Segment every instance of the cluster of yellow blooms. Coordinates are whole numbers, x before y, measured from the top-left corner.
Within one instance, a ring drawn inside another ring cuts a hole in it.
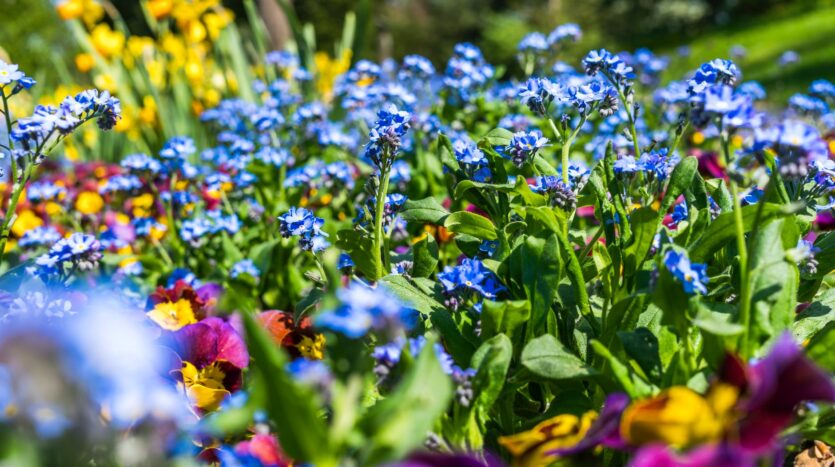
[[[133,141],[143,138],[143,132],[154,131],[159,125],[159,98],[168,93],[179,93],[173,103],[182,107],[176,110],[183,113],[199,114],[204,108],[216,106],[226,92],[235,94],[238,85],[235,75],[215,61],[213,47],[223,31],[234,19],[233,13],[222,6],[220,0],[142,0],[141,4],[153,36],[130,35],[117,11],[104,2],[93,0],[64,0],[55,5],[59,16],[69,24],[84,51],[74,58],[75,67],[82,73],[89,75],[93,84],[118,96],[122,102],[122,117],[115,129]],[[69,158],[77,155],[77,149],[70,143],[67,148]],[[83,146],[92,147],[93,141],[83,141]],[[97,133],[91,131],[85,134],[85,139]],[[48,95],[44,103],[52,99]]]

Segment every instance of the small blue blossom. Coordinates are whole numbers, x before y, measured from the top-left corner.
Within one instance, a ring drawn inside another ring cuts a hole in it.
[[[683,284],[684,290],[687,294],[692,294],[696,293],[703,294],[707,294],[707,289],[706,285],[709,279],[707,275],[707,267],[705,264],[691,263],[689,259],[685,253],[680,253],[674,250],[669,250],[664,257],[664,264],[667,270],[679,281]]]
[[[408,308],[383,286],[373,288],[354,282],[347,287],[339,290],[337,296],[341,303],[336,309],[319,314],[315,319],[315,323],[318,327],[337,332],[354,339],[362,337],[371,331],[390,338],[394,338],[413,327],[416,323],[417,313],[413,310]]]
[[[512,137],[508,145],[502,148],[503,155],[511,160],[514,165],[519,168],[532,161],[537,152],[548,144],[549,140],[536,130],[528,133],[523,132],[515,133]]]
[[[245,274],[250,276],[256,279],[260,276],[260,271],[255,265],[253,260],[249,259],[245,259],[239,261],[233,265],[230,271],[230,276],[235,279]]]

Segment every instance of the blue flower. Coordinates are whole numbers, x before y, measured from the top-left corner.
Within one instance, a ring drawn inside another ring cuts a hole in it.
[[[825,101],[819,98],[799,93],[790,97],[789,102],[789,106],[802,114],[819,116],[829,112],[829,107]]]
[[[484,298],[492,299],[496,298],[498,294],[506,290],[497,277],[491,270],[487,269],[481,261],[473,259],[465,258],[460,264],[454,267],[446,267],[442,273],[438,274],[438,279],[447,295],[456,296],[464,299],[469,293],[473,292]]]
[[[121,162],[121,166],[131,172],[140,173],[146,172],[152,174],[158,174],[162,169],[160,162],[146,154],[132,154],[125,157]]]
[[[299,63],[297,55],[291,52],[281,50],[283,51],[272,51],[267,53],[265,57],[265,62],[268,64],[273,65],[281,69],[297,68]]]
[[[577,42],[582,36],[582,30],[576,23],[567,23],[558,26],[548,35],[547,40],[549,46],[553,48],[557,47],[566,42]]]
[[[546,78],[529,78],[523,87],[519,88],[518,95],[521,102],[529,107],[532,112],[541,115],[546,115],[550,104],[554,101],[561,102],[566,99],[566,94],[564,88],[559,84],[553,82]]]
[[[628,155],[622,155],[618,160],[614,162],[613,167],[615,174],[630,174],[635,173],[641,170],[641,166],[636,160],[634,156]]]
[[[813,81],[809,88],[809,93],[814,96],[824,99],[829,98],[835,98],[835,85],[831,82],[824,79],[819,79],[814,81]]]
[[[687,220],[689,216],[688,207],[686,201],[683,201],[675,206],[671,217],[674,225]]]
[[[41,226],[27,231],[19,241],[18,244],[21,248],[27,248],[37,246],[42,246],[51,245],[57,242],[62,238],[59,232],[54,227],[48,226]]]
[[[99,193],[103,195],[111,193],[128,193],[137,191],[142,188],[143,185],[140,179],[134,175],[114,175],[106,180],[104,184],[99,187]]]
[[[677,279],[683,284],[684,290],[687,294],[692,294],[696,293],[703,294],[707,294],[707,289],[706,285],[709,279],[707,275],[707,267],[705,264],[691,263],[689,259],[685,253],[680,253],[674,250],[669,250],[664,257],[664,264],[667,270]]]
[[[455,157],[463,171],[472,179],[479,182],[486,182],[491,179],[492,173],[489,167],[489,163],[483,152],[469,139],[457,139],[453,145],[453,149]]]
[[[53,245],[48,252],[35,260],[36,268],[32,269],[34,273],[43,278],[56,274],[64,274],[64,263],[72,263],[72,268],[81,271],[88,271],[96,268],[102,256],[102,245],[94,236],[78,232],[74,232],[69,237],[61,239]]]
[[[230,271],[230,276],[234,279],[239,277],[244,274],[246,274],[256,279],[260,276],[260,272],[251,259],[245,259],[239,261],[233,265]]]
[[[319,327],[337,332],[354,339],[362,337],[371,331],[392,338],[401,335],[403,331],[411,329],[415,325],[417,316],[415,311],[406,307],[383,286],[373,288],[354,282],[347,287],[339,290],[337,296],[341,303],[336,309],[324,312],[315,317],[315,324]]]
[[[396,106],[391,104],[378,112],[378,118],[369,134],[370,140],[365,149],[365,157],[372,161],[375,166],[382,171],[387,168],[393,161],[402,144],[401,138],[408,132],[411,115],[407,112],[398,110]]]
[[[324,224],[324,219],[315,217],[312,212],[306,209],[302,208],[291,207],[288,212],[278,217],[280,234],[285,238],[293,236],[300,237],[299,246],[303,249],[308,251],[317,252],[324,250],[329,244],[325,238],[329,235],[320,229]]]
[[[170,160],[179,159],[184,159],[192,155],[196,152],[196,147],[194,142],[191,138],[183,136],[175,137],[168,140],[160,151],[159,154],[161,158]]]
[[[402,81],[414,81],[427,80],[435,74],[435,69],[430,60],[420,55],[408,55],[403,58],[403,62],[400,70],[398,74],[398,79]]]
[[[534,32],[528,34],[522,38],[517,47],[518,51],[523,54],[527,53],[534,54],[542,53],[548,51],[549,45],[547,38],[544,34],[538,32]]]
[[[532,161],[537,152],[548,144],[549,140],[536,130],[528,133],[523,132],[515,133],[512,137],[508,145],[502,148],[503,155],[511,160],[515,166],[520,168],[526,164]]]
[[[342,252],[339,257],[337,267],[341,270],[347,270],[356,266],[354,262],[348,253]]]

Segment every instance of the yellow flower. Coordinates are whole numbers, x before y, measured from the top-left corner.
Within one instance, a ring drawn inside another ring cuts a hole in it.
[[[114,93],[116,90],[117,84],[115,80],[112,75],[108,73],[99,74],[94,77],[93,81],[97,88],[109,91],[109,92]]]
[[[174,0],[149,0],[146,4],[149,13],[157,20],[159,20],[169,15],[174,7]]]
[[[192,309],[191,302],[185,299],[181,299],[176,302],[163,302],[158,304],[150,311],[145,315],[164,329],[172,331],[176,331],[189,324],[197,323],[197,320]]]
[[[133,208],[132,210],[133,216],[139,218],[144,217],[148,217],[151,213],[151,209],[154,205],[154,199],[153,195],[149,193],[146,193],[135,197],[131,199]]]
[[[515,435],[499,437],[498,442],[514,456],[513,466],[518,467],[548,466],[559,458],[551,452],[557,449],[572,447],[582,440],[598,415],[594,412],[590,411],[579,417],[569,414],[558,415],[537,425],[532,429]]]
[[[143,105],[139,113],[140,120],[147,125],[152,125],[156,123],[157,117],[157,107],[155,99],[151,96],[143,96]]]
[[[693,134],[691,140],[694,144],[699,145],[703,143],[705,141],[705,137],[703,133],[699,131],[698,131],[694,133]]]
[[[729,411],[736,401],[736,394],[723,389],[717,392],[710,401],[685,386],[674,386],[651,398],[634,402],[624,412],[620,427],[621,435],[629,444],[637,446],[656,442],[661,443],[680,449],[719,440],[724,432]]]
[[[76,200],[75,209],[79,212],[85,215],[91,215],[100,212],[104,205],[104,201],[98,193],[89,191],[86,191],[79,194]]]
[[[84,11],[84,4],[83,0],[64,0],[56,5],[56,9],[59,16],[62,20],[70,20],[80,18]]]
[[[81,73],[87,73],[92,69],[95,64],[95,59],[91,54],[85,53],[77,54],[74,60],[76,67]]]
[[[63,211],[63,207],[59,204],[55,202],[50,201],[45,204],[45,212],[50,216],[55,216],[59,214]]]
[[[12,226],[11,231],[16,237],[20,238],[28,231],[41,226],[44,224],[43,220],[32,211],[27,209],[20,212],[17,217]]]
[[[112,30],[109,25],[103,23],[98,25],[92,30],[90,39],[94,47],[103,57],[108,59],[121,53],[125,45],[125,37],[122,32]]]
[[[301,341],[296,346],[297,349],[303,357],[311,359],[320,360],[324,358],[325,335],[321,334],[316,334],[313,339],[307,336],[302,336]]]
[[[234,20],[234,16],[229,10],[223,9],[216,12],[210,12],[203,16],[203,20],[206,26],[209,36],[212,41],[216,41],[220,35],[221,31]]]
[[[217,363],[215,362],[199,370],[194,365],[189,362],[183,362],[183,366],[181,371],[187,395],[192,403],[197,407],[206,411],[212,411],[217,409],[225,398],[231,394],[225,389],[223,385],[225,374]]]
[[[325,101],[329,101],[332,97],[333,86],[336,78],[343,74],[349,69],[352,53],[350,49],[345,49],[342,55],[339,59],[332,59],[327,53],[321,52],[317,52],[314,56],[314,62],[317,72],[316,87],[323,97]]]

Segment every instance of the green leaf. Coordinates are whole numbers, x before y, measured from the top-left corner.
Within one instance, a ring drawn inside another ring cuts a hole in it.
[[[539,194],[533,192],[524,177],[518,177],[515,184],[514,191],[519,194],[526,205],[531,206],[545,206],[547,203],[547,198]]]
[[[640,327],[631,332],[621,331],[617,333],[627,355],[633,359],[644,372],[650,380],[655,381],[661,380],[662,372],[662,366],[659,351],[659,342],[656,336],[645,327]]]
[[[401,458],[422,444],[427,433],[431,431],[438,418],[445,412],[452,396],[452,384],[437,359],[434,348],[435,339],[430,336],[414,363],[409,369],[398,386],[384,399],[369,409],[366,415],[360,422],[360,426],[369,439],[360,465],[378,465]],[[305,436],[308,430],[298,430],[298,435]],[[296,427],[305,427],[301,423]]]
[[[720,303],[701,301],[699,305],[693,324],[700,329],[716,336],[729,337],[741,334],[744,329],[742,325],[738,324],[735,307],[731,305]]]
[[[521,355],[521,364],[534,375],[545,380],[552,381],[568,380],[588,377],[594,375],[595,371],[572,353],[560,342],[553,335],[545,334],[530,341],[524,348]]]
[[[652,388],[642,380],[626,365],[616,357],[598,340],[592,340],[591,345],[595,353],[605,360],[609,364],[612,375],[614,379],[627,394],[633,399],[645,397],[651,394]]]
[[[771,223],[760,229],[751,252],[749,251],[752,271],[749,280],[752,291],[751,300],[752,333],[750,338],[754,344],[749,348],[758,349],[767,340],[775,338],[789,327],[795,318],[796,301],[799,277],[797,265],[786,260],[786,249],[795,247],[797,240],[796,229],[793,219],[782,219]],[[787,229],[795,234],[784,238]]]
[[[470,235],[481,239],[490,240],[494,240],[498,238],[497,232],[495,227],[491,221],[483,216],[466,211],[460,211],[449,215],[444,222],[444,226],[451,232]]]
[[[835,289],[827,289],[814,301],[806,308],[798,314],[795,321],[792,325],[792,331],[793,335],[797,341],[803,342],[809,339],[819,330],[826,326],[827,323],[835,321]]]
[[[631,243],[626,248],[624,252],[624,266],[630,275],[634,273],[640,266],[643,262],[651,248],[658,224],[658,213],[650,207],[642,207],[632,212],[630,216],[630,222],[632,233]]]
[[[530,302],[526,300],[521,300],[497,302],[489,300],[484,300],[481,317],[482,329],[482,337],[488,338],[500,333],[506,334],[513,337],[513,332],[520,326],[529,320],[531,312],[530,306]]]
[[[835,322],[829,322],[826,326],[813,336],[806,348],[806,355],[813,360],[824,369],[831,374],[835,371],[835,354],[832,350],[835,346]]]
[[[266,399],[268,413],[282,441],[282,448],[294,459],[315,464],[332,462],[325,422],[320,416],[315,394],[311,389],[301,386],[286,372],[285,367],[289,360],[250,314],[243,313],[243,322],[246,332],[248,349],[253,358],[253,364],[259,373],[269,395]],[[301,425],[305,430],[298,430]]]
[[[434,197],[430,197],[420,200],[406,200],[400,213],[401,217],[408,222],[421,223],[426,223],[436,225],[442,225],[449,213]]]
[[[476,395],[473,405],[479,413],[482,423],[487,422],[487,413],[498,398],[505,383],[513,353],[513,349],[510,339],[502,333],[484,342],[473,355],[470,367],[478,370],[473,380],[473,390]]]
[[[835,270],[835,231],[830,231],[817,238],[814,245],[814,246],[820,250],[815,254],[815,259],[818,263],[817,267],[817,271],[814,277],[821,278]]]
[[[545,327],[549,313],[553,313],[551,309],[562,274],[563,263],[555,234],[551,234],[547,239],[529,236],[519,246],[523,268],[521,281],[530,305],[530,319],[526,335],[530,338],[546,331]]]
[[[445,307],[434,298],[423,292],[414,285],[405,277],[401,275],[394,274],[383,277],[381,280],[386,287],[407,305],[426,316],[429,316],[436,311],[445,309]]]
[[[689,258],[695,262],[705,262],[716,251],[735,239],[736,234],[734,216],[734,212],[723,212],[713,221],[700,238],[690,249]],[[791,210],[779,205],[769,203],[763,206],[760,223],[760,228],[770,220],[791,214]],[[746,232],[752,229],[759,206],[755,204],[742,207],[743,227]]]
[[[341,249],[346,251],[354,262],[357,269],[368,279],[374,281],[378,279],[377,274],[379,269],[377,264],[381,261],[379,253],[373,251],[373,239],[359,231],[352,229],[345,229],[337,232],[336,246]]]
[[[483,139],[487,141],[491,146],[498,147],[507,146],[512,138],[513,137],[513,133],[503,128],[495,128],[486,134]]]
[[[693,156],[687,156],[678,163],[671,174],[669,183],[659,211],[662,215],[666,213],[680,195],[693,183],[693,179],[697,172],[698,166],[698,159]]]
[[[453,199],[458,200],[464,199],[466,192],[472,189],[480,189],[493,190],[506,193],[514,190],[515,185],[507,183],[508,184],[499,184],[480,182],[469,180],[461,180],[456,186],[453,195]]]
[[[439,252],[437,243],[432,235],[426,235],[423,239],[414,244],[412,248],[413,252],[413,265],[411,273],[412,277],[429,277],[436,269],[438,262],[438,256]]]

